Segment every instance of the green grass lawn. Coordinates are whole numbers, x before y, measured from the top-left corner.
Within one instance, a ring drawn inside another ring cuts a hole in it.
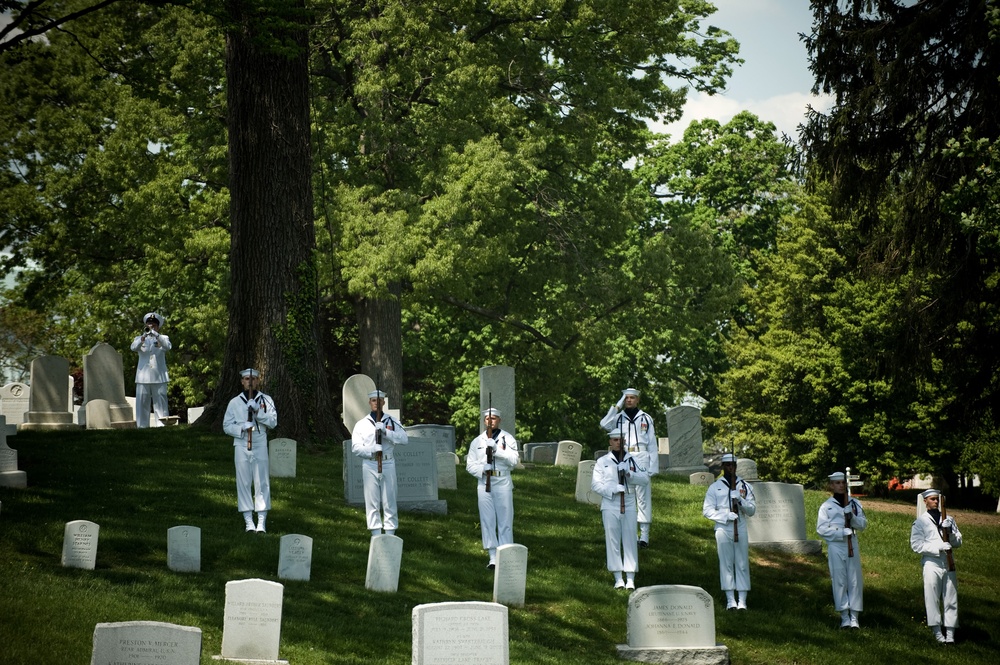
[[[411,610],[420,603],[492,600],[492,580],[480,542],[474,480],[459,468],[459,489],[439,493],[448,503],[448,516],[402,513],[398,535],[405,541],[398,593],[377,595],[364,589],[369,537],[361,508],[344,505],[340,444],[316,454],[299,449],[297,478],[272,480],[273,505],[266,535],[246,534],[236,507],[231,438],[183,426],[155,430],[63,433],[25,432],[8,439],[29,479],[27,490],[0,489],[0,665],[88,664],[95,623],[137,620],[165,621],[203,630],[202,664],[221,652],[225,582],[249,578],[277,579],[279,538],[289,532],[314,538],[311,582],[285,581],[280,656],[294,665],[408,663],[411,658]],[[716,597],[717,640],[729,648],[733,663],[827,664],[832,663],[1000,663],[1000,517],[953,511],[967,544],[957,551],[961,626],[956,647],[944,648],[934,642],[924,622],[919,560],[907,545],[912,514],[869,509],[869,528],[862,536],[866,589],[861,631],[841,631],[833,608],[825,558],[751,551],[750,612],[722,612],[714,540],[709,522],[700,516],[704,488],[689,486],[684,478],[655,478],[652,546],[640,554],[639,586],[677,584],[700,586]],[[511,664],[619,663],[614,645],[625,642],[627,595],[612,589],[612,577],[604,568],[603,533],[598,509],[574,501],[575,469],[540,466],[515,473],[515,540],[530,550],[525,607],[509,610]],[[64,524],[81,518],[101,525],[96,570],[65,569],[60,564]],[[181,524],[202,529],[202,573],[174,573],[166,566],[166,530]],[[823,493],[806,491],[807,530],[811,539]]]

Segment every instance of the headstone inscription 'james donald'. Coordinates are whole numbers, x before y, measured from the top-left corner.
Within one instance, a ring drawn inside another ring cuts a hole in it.
[[[284,586],[279,583],[255,578],[227,582],[226,587],[224,624],[221,659],[234,659],[278,661]]]
[[[513,367],[505,366],[486,366],[479,369],[480,390],[480,413],[491,407],[500,410],[502,420],[501,424],[502,428],[516,438],[515,372]],[[479,432],[486,430],[484,420],[479,417]]]
[[[525,595],[528,551],[527,547],[519,544],[507,544],[497,547],[496,564],[494,575],[493,602],[511,606],[523,607],[525,603]]]
[[[24,422],[19,428],[26,430],[61,430],[80,429],[73,421],[72,402],[72,378],[69,374],[69,360],[56,356],[41,356],[31,361],[31,388],[29,402],[29,409],[26,413]]]
[[[437,455],[433,441],[411,441],[405,445],[395,447],[393,452],[397,479],[397,510],[409,512],[425,512],[437,514],[447,514],[447,501],[438,498]],[[364,506],[362,460],[351,452],[351,440],[343,441],[343,473],[345,501],[350,505]]]
[[[91,665],[199,665],[202,645],[202,632],[200,628],[153,621],[129,621],[123,622],[95,624]]]
[[[708,471],[708,467],[704,463],[701,414],[701,410],[692,406],[682,405],[666,410],[666,420],[669,450],[668,458],[669,466],[665,468],[661,467],[660,472],[688,476],[692,473],[700,471]]]
[[[438,452],[450,452],[454,453],[456,450],[456,436],[454,426],[448,425],[424,424],[405,426],[404,427],[410,441],[421,440],[430,440],[434,442]]]
[[[555,466],[570,466],[575,467],[581,461],[583,446],[577,442],[565,440],[558,443],[556,455],[554,461]]]
[[[504,604],[474,602],[447,602],[416,605],[412,611],[412,665],[509,665],[508,609]]]
[[[297,441],[287,438],[278,438],[268,441],[269,472],[271,477],[283,477],[292,478],[296,477],[297,453]]]
[[[366,589],[381,592],[396,593],[398,585],[403,545],[403,540],[397,536],[388,534],[383,534],[371,537],[365,584]]]
[[[594,470],[597,461],[590,460],[580,461],[577,467],[577,473],[575,491],[575,497],[577,502],[590,504],[599,506],[601,502],[602,497],[591,490]]]
[[[754,547],[803,554],[822,554],[822,543],[818,540],[806,540],[804,490],[802,485],[771,482],[753,482],[752,487],[756,502],[756,513],[747,520],[749,544]]]
[[[282,579],[305,581],[310,581],[313,539],[307,536],[299,534],[288,534],[281,537],[279,554],[278,577]]]
[[[200,572],[201,550],[201,529],[193,526],[182,525],[173,527],[167,530],[167,563],[170,570],[177,572]]]
[[[63,567],[79,568],[91,570],[95,570],[99,533],[99,525],[86,520],[77,520],[66,523],[64,530],[64,539],[61,562]]]
[[[27,488],[27,473],[18,469],[17,451],[8,447],[6,440],[9,428],[5,416],[0,415],[0,487],[21,488]]]
[[[661,585],[640,588],[629,597],[627,621],[627,645],[618,645],[618,655],[625,660],[655,663],[701,663],[723,665],[729,662],[728,648],[716,644],[714,608],[712,597],[704,590],[698,587],[683,585]]]
[[[6,417],[8,424],[17,426],[24,422],[25,413],[29,410],[30,388],[27,384],[15,382],[0,387],[0,414]]]
[[[107,343],[102,342],[95,345],[83,358],[84,380],[84,390],[83,403],[86,408],[92,400],[107,400],[110,428],[135,428],[132,406],[127,401],[125,392],[123,362],[121,354]],[[87,429],[96,429],[87,410]]]

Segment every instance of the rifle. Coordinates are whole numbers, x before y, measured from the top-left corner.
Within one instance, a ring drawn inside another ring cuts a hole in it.
[[[381,399],[381,392],[376,382],[376,429],[375,435],[376,443],[378,447],[376,451],[377,471],[380,475],[383,471],[382,465],[383,459],[383,454],[381,448],[382,440],[381,431],[377,426],[382,420]],[[380,375],[378,378],[380,381]]]
[[[485,421],[486,421],[487,447],[486,445],[486,462],[491,468],[486,472],[485,491],[491,493],[491,478],[493,474],[493,467],[494,461],[493,448],[489,445],[493,437],[493,431],[490,422],[492,407],[492,394],[490,391],[489,396],[489,404]]]
[[[939,506],[941,518],[942,524],[947,517],[945,505],[945,497],[941,493],[939,501]],[[955,565],[952,550],[950,549],[946,551],[949,572],[955,572]],[[942,539],[950,544],[950,539],[952,530],[951,527],[941,527],[940,530]]]
[[[624,441],[622,441],[619,446],[619,451],[613,451],[613,454],[618,464],[621,464],[625,454],[623,449]],[[626,510],[625,491],[620,494],[620,514],[624,514]],[[624,486],[626,481],[625,475],[625,471],[621,469],[618,469],[618,484]]]
[[[727,482],[729,485],[731,491],[736,489],[737,479],[735,468],[731,475],[727,474]],[[731,497],[730,500],[730,511],[738,515],[739,515],[739,501]],[[733,543],[739,543],[738,525],[738,516],[736,521],[734,519],[734,534]],[[735,459],[735,443],[733,449],[733,456]]]
[[[850,481],[851,471],[850,467],[846,467],[845,481],[846,491],[846,508],[850,509],[851,505],[851,498]],[[847,535],[848,557],[852,557],[854,556],[852,535]],[[851,528],[851,522],[852,512],[845,511],[844,515],[845,521],[845,528]]]
[[[248,400],[248,405],[247,422],[252,422],[255,418],[254,410],[249,406],[249,402],[253,399],[254,390],[252,388],[247,390]],[[248,441],[247,450],[252,452],[252,438],[253,428],[252,428],[246,432]]]

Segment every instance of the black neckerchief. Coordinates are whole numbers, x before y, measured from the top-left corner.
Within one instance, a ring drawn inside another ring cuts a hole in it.
[[[631,408],[627,408],[623,410],[623,411],[630,421],[633,421],[636,417],[639,411],[638,407],[633,407]]]
[[[849,504],[845,493],[834,493],[833,497],[841,507],[845,507]]]
[[[927,510],[927,514],[929,514],[935,523],[940,523],[940,513],[939,509],[931,509]]]

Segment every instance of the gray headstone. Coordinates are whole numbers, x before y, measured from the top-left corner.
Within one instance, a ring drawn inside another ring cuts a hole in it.
[[[193,526],[182,525],[173,527],[167,530],[167,564],[169,569],[176,572],[200,572],[201,550],[201,529]]]
[[[203,414],[205,410],[204,405],[199,407],[189,407],[187,410],[187,420],[188,424],[192,424],[196,422]]]
[[[737,461],[736,472],[738,476],[748,481],[754,481],[759,480],[756,461],[746,458],[738,458]]]
[[[90,570],[95,569],[99,532],[99,524],[84,520],[77,520],[66,523],[64,530],[64,539],[61,562],[64,567],[80,568]]]
[[[438,479],[438,485],[439,489],[448,489],[452,490],[457,489],[457,476],[455,460],[456,456],[454,452],[437,452],[436,455]]]
[[[370,411],[367,394],[375,390],[375,381],[365,374],[355,374],[347,379],[342,388],[342,402],[343,406],[342,419],[344,424],[348,431],[352,431],[357,422],[368,415]]]
[[[534,448],[541,446],[551,446],[556,450],[559,442],[533,442],[529,443],[521,444],[521,457],[523,461],[530,461]]]
[[[510,606],[523,607],[525,603],[525,595],[528,548],[519,544],[506,544],[498,546],[496,556],[496,567],[494,573],[493,602]]]
[[[397,480],[397,508],[401,511],[414,511],[447,514],[447,502],[438,499],[437,456],[433,442],[424,440],[397,447],[393,451]],[[349,505],[364,505],[362,466],[362,460],[351,452],[351,440],[346,440],[343,444],[343,472],[345,500]]]
[[[437,452],[450,452],[454,453],[456,450],[456,438],[454,426],[448,425],[421,424],[404,427],[410,441],[427,440],[434,442]]]
[[[700,587],[684,585],[659,585],[637,589],[629,598],[627,624],[627,645],[633,648],[655,647],[716,647],[714,604],[711,595]]]
[[[384,534],[371,537],[367,568],[365,588],[373,591],[394,593],[397,591],[401,562],[403,540],[397,536],[388,534]]]
[[[701,414],[701,410],[692,406],[683,405],[667,409],[666,414],[670,466],[665,472],[680,472],[686,475],[696,471],[708,470],[704,463]]]
[[[30,393],[30,388],[27,384],[15,382],[0,387],[0,415],[5,416],[8,424],[19,425],[24,422],[25,414],[29,409]]]
[[[91,665],[199,665],[201,658],[202,632],[199,628],[154,621],[128,621],[112,623],[97,623],[94,632]]]
[[[69,374],[69,360],[56,356],[41,356],[31,361],[31,388],[29,400],[29,409],[26,413],[21,429],[30,430],[50,430],[79,429],[73,421],[72,402],[72,378]]]
[[[283,599],[283,584],[255,578],[226,582],[224,622],[221,653],[223,659],[278,660]]]
[[[269,469],[271,477],[283,477],[292,478],[296,477],[297,453],[297,441],[287,438],[279,438],[268,441],[268,449]]]
[[[92,399],[85,403],[86,416],[85,425],[88,430],[101,430],[112,429],[110,403],[104,399]]]
[[[756,513],[747,519],[749,545],[792,552],[817,554],[822,551],[822,543],[817,540],[806,540],[804,492],[803,485],[771,482],[755,482],[752,486],[756,503]]]
[[[447,602],[416,605],[412,611],[412,665],[474,664],[479,665],[509,665],[508,608],[503,604],[470,601],[472,602]]]
[[[129,428],[135,426],[132,408],[127,401],[125,392],[123,362],[121,354],[107,343],[102,342],[95,345],[83,358],[84,380],[84,392],[83,401],[85,408],[93,400],[107,400],[111,426],[115,428]],[[88,410],[87,429],[104,429],[93,424]]]
[[[479,372],[480,388],[480,413],[491,406],[501,412],[501,427],[516,438],[515,372],[513,367],[505,366],[489,366],[480,368]],[[481,417],[479,420],[480,432],[484,431],[485,426]]]
[[[581,460],[582,454],[582,445],[574,441],[560,441],[557,446],[557,452],[553,463],[558,466],[569,466],[576,467]]]
[[[592,491],[593,472],[596,465],[596,461],[590,460],[580,461],[577,467],[577,473],[575,491],[575,495],[576,501],[599,506],[601,502],[602,497],[598,494]]]
[[[696,485],[708,487],[715,482],[715,478],[712,473],[705,471],[697,472],[690,474],[689,479],[691,485]]]
[[[305,581],[310,580],[313,538],[299,534],[288,534],[281,537],[279,554],[278,577],[282,579]]]
[[[17,451],[7,446],[6,439],[10,427],[7,426],[5,416],[0,415],[0,487],[21,488],[27,488],[26,472],[18,470]]]
[[[531,462],[536,463],[554,464],[558,446],[558,444],[539,444],[534,447],[531,452]]]

